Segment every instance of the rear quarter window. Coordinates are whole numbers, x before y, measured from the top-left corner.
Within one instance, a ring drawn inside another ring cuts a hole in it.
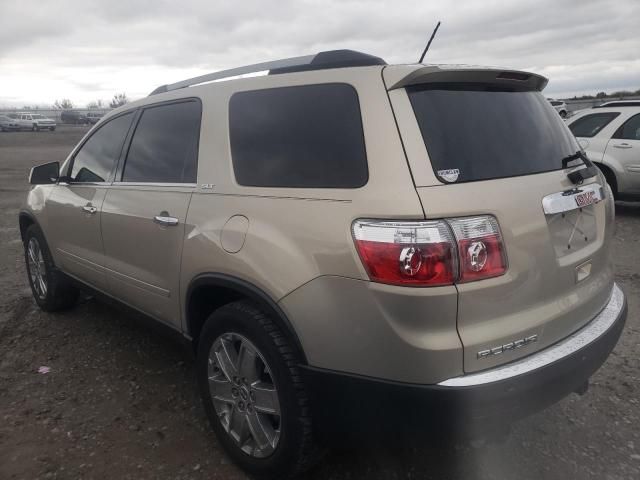
[[[619,116],[619,112],[605,112],[601,113],[589,114],[577,119],[569,125],[569,128],[576,137],[583,137],[590,138],[596,135],[614,119]]]
[[[352,86],[345,84],[319,84],[239,92],[231,97],[229,105],[229,130],[234,173],[238,184],[246,186],[303,188],[355,188],[363,186],[369,178],[360,108],[357,92]]]

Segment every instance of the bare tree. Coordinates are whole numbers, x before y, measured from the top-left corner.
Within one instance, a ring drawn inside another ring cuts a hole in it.
[[[99,109],[104,108],[104,105],[102,100],[98,99],[99,100],[93,101],[87,104],[87,108],[90,109]]]
[[[110,102],[110,107],[112,108],[116,108],[121,106],[124,105],[129,102],[129,100],[126,95],[125,93],[118,93],[120,94],[115,94],[113,98]]]
[[[62,110],[73,109],[74,107],[72,102],[68,99],[63,99],[61,100],[56,100],[54,104],[54,108]]]

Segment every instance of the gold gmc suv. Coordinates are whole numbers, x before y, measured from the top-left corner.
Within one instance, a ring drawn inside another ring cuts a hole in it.
[[[611,190],[542,93],[546,78],[523,71],[440,65],[387,65],[380,57],[340,50],[233,69],[162,86],[147,97],[110,112],[96,124],[65,160],[33,168],[30,175],[31,189],[19,217],[30,284],[37,304],[46,312],[73,307],[81,287],[98,291],[166,325],[194,346],[201,397],[213,428],[232,459],[253,475],[280,478],[296,475],[313,464],[324,441],[353,434],[391,434],[416,428],[424,435],[474,436],[501,422],[506,424],[586,388],[589,377],[602,365],[620,337],[626,316],[626,298],[614,281],[610,252],[614,227],[614,205]]]

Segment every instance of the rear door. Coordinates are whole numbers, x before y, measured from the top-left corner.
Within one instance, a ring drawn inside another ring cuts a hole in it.
[[[526,355],[556,342],[584,325],[602,309],[610,295],[613,281],[608,249],[610,230],[606,227],[612,216],[607,200],[590,203],[604,196],[602,177],[594,177],[578,187],[569,181],[561,160],[579,150],[579,146],[553,108],[538,91],[487,81],[481,83],[453,82],[411,86],[390,92],[418,191],[427,218],[459,217],[490,214],[497,219],[505,246],[508,266],[506,274],[499,277],[458,284],[458,331],[464,346],[464,367],[467,372],[485,369]],[[523,340],[522,348],[500,348]],[[483,355],[488,350],[496,354]]]
[[[109,185],[112,180],[125,140],[135,114],[131,112],[111,119],[90,135],[71,157],[64,179],[53,190],[46,204],[48,218],[55,219],[49,222],[47,234],[50,238],[57,264],[65,271],[102,290],[106,289],[106,281],[101,230],[101,208]]]
[[[109,273],[109,290],[115,297],[164,322],[180,326],[179,275],[187,211],[196,182],[198,147],[200,128],[201,106],[199,100],[189,100],[144,107],[141,112],[123,163],[118,169],[117,178],[107,193],[102,209],[102,228],[107,268]]]

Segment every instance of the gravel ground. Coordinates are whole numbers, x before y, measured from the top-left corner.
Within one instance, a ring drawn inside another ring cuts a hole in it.
[[[228,461],[208,427],[195,387],[194,362],[184,349],[113,306],[88,298],[72,311],[64,314],[47,314],[37,310],[28,290],[17,223],[18,208],[25,194],[28,168],[47,161],[62,160],[86,130],[63,126],[55,132],[0,133],[0,479],[76,478],[197,479],[240,479],[247,478]],[[640,363],[637,353],[640,337],[640,204],[617,204],[617,230],[614,255],[618,280],[629,297],[629,316],[624,334],[610,359],[593,378],[589,392],[583,397],[572,395],[556,405],[515,425],[505,443],[494,445],[443,447],[412,445],[333,452],[306,479],[557,479],[640,479]],[[37,373],[40,366],[50,367],[48,374]]]

